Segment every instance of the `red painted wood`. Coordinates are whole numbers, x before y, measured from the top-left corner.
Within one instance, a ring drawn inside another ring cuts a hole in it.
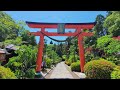
[[[74,36],[78,34],[80,32],[75,32],[73,33],[74,32],[63,33],[65,34],[60,34],[52,32],[41,31],[44,32],[43,33],[49,36]],[[94,33],[88,32],[82,32],[82,36],[92,36],[93,34]],[[40,32],[41,33],[40,31],[36,32],[31,32],[31,34],[36,36],[40,36]]]
[[[28,24],[29,27],[34,28],[57,28],[57,24],[51,24],[53,25],[45,24]],[[92,24],[88,25],[65,25],[65,28],[68,29],[75,29],[79,28],[86,29],[91,29],[94,25],[95,24]]]
[[[41,70],[42,58],[43,54],[44,42],[44,37],[41,33],[40,36],[40,38],[39,45],[37,58],[36,65],[37,65],[36,68],[36,72],[40,72]]]
[[[30,35],[39,36],[41,35],[40,31],[38,32],[31,32],[29,33]]]
[[[95,35],[91,32],[82,32],[82,36],[92,36]]]
[[[83,38],[80,34],[78,37],[78,41],[79,51],[80,63],[81,65],[80,66],[81,72],[84,72],[85,59],[84,52],[84,48],[83,44],[82,40],[83,42]]]
[[[78,32],[73,32],[75,33],[70,32],[62,34],[60,34],[52,32],[42,32],[45,34],[49,36],[74,36],[78,34]]]
[[[85,58],[84,54],[85,54],[84,48],[83,41],[84,36],[93,36],[93,33],[89,32],[82,32],[78,37],[78,42],[79,52],[79,56],[81,65],[80,66],[81,72],[84,72]],[[80,29],[79,27],[78,29]]]

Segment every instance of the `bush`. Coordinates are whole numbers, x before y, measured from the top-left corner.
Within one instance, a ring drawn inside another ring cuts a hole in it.
[[[65,55],[62,56],[62,61],[65,61],[67,58],[67,56]]]
[[[70,66],[72,62],[71,62],[68,60],[66,60],[65,63],[66,64],[69,66]]]
[[[73,62],[77,62],[78,58],[79,59],[78,55],[73,56],[75,55],[71,55],[68,60],[72,63]]]
[[[111,75],[111,79],[120,79],[120,66],[116,66],[112,72]]]
[[[119,65],[119,59],[115,57],[117,56],[113,55],[111,56],[107,56],[106,60],[107,58],[107,60],[112,62],[116,64],[117,65]]]
[[[6,68],[2,66],[0,66],[0,79],[16,79],[16,77],[14,73],[9,69],[11,68]]]
[[[78,61],[71,64],[71,70],[74,71],[78,71],[79,73],[80,69],[80,61]]]
[[[46,58],[46,66],[47,68],[51,68],[52,62],[50,58]]]
[[[10,68],[15,74],[18,79],[27,78],[33,78],[35,75],[34,71],[33,73],[34,70],[32,69],[35,69],[36,65],[36,60],[37,52],[37,48],[30,45],[29,46],[25,45],[21,45],[19,49],[15,51],[18,55],[18,56],[10,58],[9,61],[5,66],[6,67]]]
[[[74,59],[74,55],[71,55],[68,60],[65,60],[65,65],[66,63],[69,67],[73,62],[77,62],[77,61],[79,58],[76,54]]]
[[[84,71],[88,79],[110,79],[111,77],[111,73],[116,65],[113,63],[109,61],[102,59],[98,60],[93,60],[87,63],[84,67]]]
[[[114,67],[120,70],[120,66],[119,66]]]

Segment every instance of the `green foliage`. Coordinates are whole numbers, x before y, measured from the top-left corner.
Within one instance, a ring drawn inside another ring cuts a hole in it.
[[[69,67],[72,63],[72,62],[67,60],[66,59],[65,64],[67,64]]]
[[[35,36],[29,35],[28,34],[29,31],[24,28],[26,24],[24,22],[20,22],[20,20],[18,23],[13,20],[9,15],[4,12],[0,11],[0,42],[5,41],[5,43],[15,43],[15,46],[17,44],[21,44],[22,42],[21,43],[21,38],[17,37],[19,36],[22,37],[22,41],[25,41],[29,43],[27,44],[36,45],[36,43]]]
[[[117,54],[120,50],[120,41],[116,40],[112,40],[114,41],[110,42],[108,46],[106,51],[108,55],[109,54],[112,55],[113,54]],[[114,48],[113,49],[113,47],[114,47]]]
[[[107,36],[103,36],[97,39],[97,47],[101,49],[101,50],[105,50],[105,49],[109,44],[109,43],[113,41],[113,37],[112,39],[110,35],[105,35]]]
[[[97,42],[97,38],[98,38],[107,34],[107,32],[106,28],[103,27],[103,25],[105,18],[103,15],[99,14],[98,16],[97,14],[96,21],[95,19],[96,24],[92,30],[91,30],[93,34],[94,32],[94,35],[90,37],[86,37],[84,38],[85,46],[86,48],[90,46],[95,46],[96,47]],[[90,32],[90,31],[89,30],[89,32]]]
[[[79,58],[78,55],[73,56],[75,55],[70,55],[69,59],[67,60],[66,58],[65,63],[66,64],[69,66],[74,62],[78,62],[76,61],[80,59]]]
[[[120,66],[116,66],[115,68],[120,70]]]
[[[29,46],[23,45],[19,48],[20,49],[15,52],[19,54],[17,55],[19,56],[10,58],[9,62],[4,66],[8,67],[16,74],[17,78],[33,78],[35,74],[34,68],[35,70],[36,62],[35,64],[36,60],[37,48],[30,45]]]
[[[76,62],[79,58],[79,56],[77,55],[72,55],[69,57],[69,61],[74,62]]]
[[[108,28],[108,31],[110,35],[115,36],[119,36],[120,34],[120,11],[113,11],[106,19],[104,23],[104,27]]]
[[[94,35],[90,37],[84,37],[84,41],[85,45],[84,43],[84,48],[88,49],[86,48],[92,48],[90,52],[88,51],[85,52],[86,63],[87,62],[88,62],[92,60],[93,59],[95,59],[100,58],[97,45],[98,44],[97,40],[98,41],[97,39],[103,36],[108,34],[107,28],[103,26],[105,19],[105,17],[103,15],[99,14],[98,16],[97,14],[96,21],[95,19],[96,24],[91,31],[90,29],[89,32],[92,32]],[[103,47],[99,45],[101,50],[102,48],[103,50],[104,45]],[[102,44],[103,41],[101,42],[102,41],[98,42]]]
[[[53,61],[49,58],[46,58],[45,62],[46,60],[46,66],[47,68],[51,68],[52,62]]]
[[[95,58],[93,53],[88,54],[90,53],[85,53],[85,58],[86,62],[88,62]]]
[[[113,37],[112,39],[110,35],[105,35],[107,36],[104,36],[100,38],[98,38],[97,42],[97,46],[99,49],[104,51],[105,53],[105,58],[110,61],[114,62],[115,64],[119,64],[120,63],[119,59],[120,61],[120,57],[116,54],[120,51],[120,41],[116,40],[113,39]],[[114,47],[114,48],[113,49],[113,47]]]
[[[116,66],[118,67],[115,67],[111,74],[111,79],[120,79],[120,66]]]
[[[5,40],[8,39],[15,39],[18,35],[19,29],[19,25],[17,24],[16,23],[9,15],[4,12],[0,11],[0,42]]]
[[[17,79],[15,75],[10,69],[11,68],[6,68],[2,66],[0,66],[0,79]]]
[[[21,38],[22,36],[22,41],[24,41],[31,45],[36,46],[34,45],[38,45],[36,43],[35,36],[27,34],[29,33],[29,30],[22,30],[20,34]]]
[[[112,14],[113,11],[107,11],[107,17]]]
[[[68,58],[67,57],[66,55],[63,55],[62,58],[64,61]]]
[[[106,32],[103,26],[103,25],[105,18],[104,16],[100,14],[101,15],[97,15],[96,20],[97,23],[96,24],[94,28],[94,30],[96,38],[98,38],[106,34],[104,33]]]
[[[113,63],[109,61],[102,59],[98,60],[93,60],[85,64],[84,69],[84,71],[88,79],[109,79],[112,77],[110,75],[116,65]]]
[[[46,50],[46,56],[50,58],[52,62],[52,64],[56,64],[61,61],[63,60],[61,58],[54,49],[54,45],[47,45]],[[45,59],[45,58],[44,57],[44,59]]]
[[[79,72],[80,70],[80,61],[78,61],[73,63],[72,62],[71,66],[70,66],[72,71],[76,71]]]
[[[71,45],[69,51],[70,49],[70,55],[74,55],[75,50],[75,46],[73,45]]]
[[[5,45],[13,44],[18,46],[22,44],[22,37],[18,37],[15,39],[8,39],[4,41],[4,45],[7,46]]]

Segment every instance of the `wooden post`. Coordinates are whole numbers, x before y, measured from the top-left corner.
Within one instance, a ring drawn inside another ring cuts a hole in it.
[[[80,35],[78,36],[78,40],[79,52],[80,62],[80,66],[81,72],[84,72],[85,59],[84,52],[83,39],[82,35]]]
[[[38,52],[36,64],[37,65],[36,68],[36,72],[40,73],[39,72],[41,71],[41,67],[43,54],[44,42],[44,35],[40,34],[40,39],[39,43]]]

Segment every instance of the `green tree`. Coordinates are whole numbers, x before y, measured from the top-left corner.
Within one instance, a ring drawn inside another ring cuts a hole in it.
[[[115,36],[120,36],[120,11],[112,11],[112,15],[111,13],[105,20],[104,25],[105,28],[108,28],[108,31],[110,35]]]
[[[18,37],[15,39],[8,39],[4,41],[4,45],[7,46],[5,45],[13,44],[17,46],[22,45],[22,37]]]
[[[104,59],[105,58],[111,61],[112,61],[117,64],[120,64],[119,61],[120,63],[119,59],[120,59],[118,55],[117,55],[120,50],[120,41],[118,40],[113,40],[115,39],[111,38],[111,35],[108,35],[104,36],[100,38],[98,38],[97,43],[97,48],[99,48],[99,49],[104,51],[105,53]]]
[[[23,45],[21,46],[20,47],[18,51],[17,49],[16,53],[19,55],[16,57],[14,57],[10,58],[9,62],[5,65],[5,67],[9,67],[15,74],[17,77],[18,78],[20,79],[23,78],[21,79],[26,78],[34,78],[35,73],[35,69],[36,63],[35,64],[36,60],[37,48],[30,45],[29,46]]]
[[[48,44],[46,48],[46,56],[48,56],[44,59],[47,59],[47,57],[50,58],[52,63],[55,64],[61,61],[61,58],[57,52],[57,51],[54,50],[54,45]],[[57,45],[56,44],[56,46],[57,46]]]
[[[103,24],[105,20],[105,17],[104,16],[100,14],[101,15],[97,15],[96,20],[95,19],[96,24],[93,29],[92,32],[95,34],[91,37],[85,37],[84,41],[85,39],[85,46],[87,47],[91,46],[95,46],[96,47],[97,42],[97,38],[98,38],[107,34],[107,29],[103,27]]]
[[[96,21],[95,19],[96,24],[92,30],[91,31],[93,34],[94,32],[94,35],[90,37],[84,37],[84,45],[85,49],[89,48],[93,48],[90,50],[92,50],[89,55],[88,51],[85,52],[86,61],[90,61],[90,59],[94,58],[98,58],[98,50],[96,46],[97,44],[97,39],[103,36],[108,34],[107,29],[108,28],[103,27],[104,21],[105,21],[105,17],[103,15],[99,14],[98,16],[97,14]]]
[[[35,36],[31,35],[29,35],[30,31],[25,29],[24,26],[25,28],[26,24],[24,21],[21,21],[17,22],[20,27],[19,30],[19,36],[23,37],[22,38],[23,44],[25,42],[26,43],[34,46],[37,45],[36,42]]]
[[[112,14],[112,11],[107,11],[107,17]]]
[[[24,41],[31,45],[35,46],[36,44],[37,46],[35,36],[27,34],[29,33],[29,30],[24,30],[22,31],[20,36],[22,37],[22,41]]]
[[[18,35],[19,29],[19,25],[17,24],[16,23],[9,15],[2,11],[0,11],[0,42],[1,42],[7,39],[15,39]]]

